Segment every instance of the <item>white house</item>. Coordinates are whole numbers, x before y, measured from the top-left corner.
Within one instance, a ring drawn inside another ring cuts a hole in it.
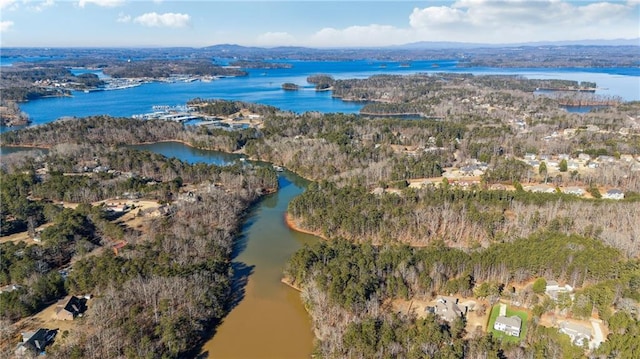
[[[578,196],[580,196],[584,195],[585,192],[584,189],[583,189],[579,187],[568,187],[563,190],[563,192],[566,194],[570,194]]]
[[[516,316],[507,317],[505,316],[498,316],[495,321],[494,325],[494,329],[505,333],[510,336],[519,337],[521,328],[522,321],[520,317]]]
[[[548,281],[545,289],[545,293],[551,298],[555,300],[557,300],[559,292],[560,293],[572,293],[573,291],[573,287],[567,284],[563,285],[565,286],[561,286],[555,281],[551,280],[549,281]]]
[[[619,200],[624,198],[624,192],[623,192],[619,189],[609,189],[603,196],[603,198]]]
[[[552,187],[547,185],[539,184],[541,185],[536,185],[528,187],[527,188],[528,191],[536,193],[554,193],[555,191],[556,190]]]

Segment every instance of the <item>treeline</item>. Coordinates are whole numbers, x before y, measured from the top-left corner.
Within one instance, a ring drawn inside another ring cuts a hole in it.
[[[203,60],[182,60],[146,60],[126,62],[121,61],[109,63],[103,70],[104,73],[115,78],[166,78],[175,75],[214,76],[246,76],[247,73],[237,68],[231,68],[216,65],[209,61]]]
[[[335,79],[330,75],[323,74],[320,74],[316,75],[312,75],[307,77],[306,81],[309,83],[314,84],[317,91],[321,91],[326,90],[331,88],[335,82]]]
[[[495,241],[511,241],[517,238],[528,236],[544,228],[568,234],[577,233],[598,238],[606,244],[619,249],[630,256],[640,254],[640,248],[634,239],[640,234],[636,225],[640,219],[639,201],[599,202],[556,193],[544,194],[521,191],[485,190],[479,186],[469,189],[462,189],[444,184],[437,187],[429,187],[419,190],[408,188],[400,194],[388,193],[377,195],[361,186],[351,186],[339,187],[329,182],[312,183],[305,192],[290,202],[289,213],[303,228],[321,233],[327,237],[342,237],[356,241],[371,240],[375,243],[407,243],[421,246],[443,239],[449,246],[460,247],[486,246]]]
[[[447,151],[425,152],[424,148],[438,143],[447,146],[452,146],[456,139],[464,135],[466,127],[460,124],[430,120],[376,119],[365,118],[355,115],[333,114],[322,115],[311,113],[294,116],[273,116],[266,119],[262,131],[263,137],[247,143],[244,152],[253,157],[281,164],[305,176],[316,179],[342,178],[346,181],[354,180],[370,185],[402,179],[437,176],[441,173],[440,169],[451,163],[453,159],[452,153]],[[404,147],[416,150],[414,158],[410,158]]]
[[[252,103],[241,101],[233,101],[214,99],[209,99],[195,98],[187,102],[187,105],[192,106],[197,108],[199,112],[214,116],[229,116],[237,113],[242,110],[246,110],[252,113],[263,115],[271,115],[277,112],[277,108],[272,106]]]
[[[498,298],[504,296],[535,307],[544,305],[530,289],[518,291],[515,298],[509,283],[524,281],[538,276],[563,280],[578,286],[586,286],[577,296],[585,296],[585,301],[577,300],[571,309],[578,316],[589,317],[591,312],[585,313],[581,303],[595,303],[601,318],[614,321],[626,318],[627,323],[639,323],[626,312],[612,316],[609,308],[625,298],[637,296],[640,273],[637,261],[619,262],[620,252],[604,246],[595,239],[579,236],[568,236],[551,232],[545,232],[510,243],[494,244],[485,250],[466,252],[438,244],[421,248],[389,245],[375,247],[368,243],[358,244],[342,240],[323,241],[300,250],[290,259],[286,272],[291,281],[302,289],[302,295],[312,315],[316,335],[320,340],[319,349],[324,357],[338,356],[375,357],[385,353],[400,357],[430,357],[448,353],[444,357],[466,358],[473,357],[468,350],[497,351],[519,357],[519,351],[534,352],[540,350],[545,337],[552,336],[551,345],[575,353],[558,335],[533,331],[525,340],[529,346],[513,347],[496,343],[492,338],[481,333],[473,333],[471,340],[462,340],[466,335],[463,322],[439,323],[433,316],[423,320],[387,314],[383,304],[392,299],[440,294]],[[477,290],[487,283],[494,283],[489,291]],[[452,348],[443,348],[452,341],[458,341]],[[477,347],[478,341],[483,342],[490,347]],[[419,334],[427,325],[428,333]],[[430,337],[439,339],[433,342],[429,341]],[[534,308],[533,313],[541,313]]]
[[[274,62],[270,62],[254,60],[236,60],[229,63],[230,66],[236,66],[245,69],[288,69],[294,66],[288,63]]]
[[[75,203],[90,203],[128,194],[136,194],[160,201],[172,201],[182,185],[205,182],[219,183],[227,188],[258,193],[265,193],[277,187],[277,177],[273,168],[265,167],[246,168],[238,164],[225,167],[211,166],[203,163],[189,164],[174,158],[169,159],[161,155],[127,148],[110,149],[104,146],[92,145],[77,146],[69,145],[59,145],[37,161],[33,160],[22,167],[15,168],[10,174],[0,170],[0,179],[3,184],[0,194],[2,202],[0,214],[2,221],[1,234],[6,235],[26,230],[44,224],[44,215],[47,205],[45,201],[54,202],[65,201]],[[46,165],[47,172],[42,175],[36,175],[36,171],[42,171]],[[245,177],[242,182],[235,181],[234,176]],[[97,173],[93,169],[99,167],[103,169]]]

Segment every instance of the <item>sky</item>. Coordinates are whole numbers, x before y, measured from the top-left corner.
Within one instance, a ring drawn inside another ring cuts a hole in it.
[[[236,44],[248,46],[366,47],[396,45],[422,41],[470,42],[490,44],[597,39],[628,39],[640,37],[640,0],[599,1],[545,0],[473,0],[439,1],[228,1],[108,0],[0,0],[0,47],[194,47],[201,47],[219,44]]]

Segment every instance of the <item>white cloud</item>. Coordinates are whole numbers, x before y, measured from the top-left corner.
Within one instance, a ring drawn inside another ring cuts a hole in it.
[[[14,10],[17,8],[18,4],[16,0],[0,0],[0,9],[3,9]]]
[[[0,21],[0,33],[2,33],[8,31],[14,24],[14,22],[12,21]]]
[[[448,41],[490,43],[511,43],[535,41],[635,38],[639,36],[640,13],[636,7],[640,0],[631,0],[612,2],[574,2],[566,0],[458,0],[447,6],[429,6],[422,8],[414,8],[409,15],[408,24],[402,27],[374,24],[366,26],[353,26],[340,29],[332,28],[323,28],[299,43],[310,46],[378,46],[423,41]]]
[[[460,10],[444,6],[440,6],[438,7],[430,7],[422,9],[416,8],[415,7],[409,18],[411,27],[418,28],[427,27],[436,24],[441,24],[454,23],[462,21],[465,14]]]
[[[122,0],[80,0],[77,5],[83,8],[88,4],[93,4],[97,6],[104,7],[116,7],[121,5],[126,1]]]
[[[263,46],[270,46],[289,45],[294,44],[296,41],[295,37],[290,34],[286,32],[268,32],[262,34],[257,37],[257,44]]]
[[[327,47],[336,46],[361,46],[365,47],[370,46],[389,45],[398,43],[398,41],[411,35],[406,29],[397,28],[393,26],[373,24],[366,26],[352,26],[344,29],[326,28],[322,29],[311,36],[309,42],[315,46]]]
[[[55,1],[53,0],[44,0],[46,1],[41,1],[34,5],[29,7],[29,10],[40,12],[46,9],[55,5]]]
[[[147,13],[136,17],[133,21],[140,24],[144,26],[153,27],[167,27],[176,28],[185,27],[190,24],[190,17],[188,14],[174,13],[169,13],[159,14],[155,12]]]
[[[131,16],[123,13],[120,13],[117,18],[116,21],[122,23],[127,23],[131,22]]]

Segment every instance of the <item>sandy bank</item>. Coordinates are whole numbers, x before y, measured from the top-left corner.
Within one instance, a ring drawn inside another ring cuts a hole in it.
[[[302,233],[313,235],[320,238],[327,240],[327,239],[321,232],[308,230],[302,227],[292,216],[287,213],[285,213],[284,218],[285,223],[287,227],[295,231]]]
[[[290,277],[286,276],[284,276],[281,280],[282,283],[300,292],[302,292],[302,288],[294,284]]]

